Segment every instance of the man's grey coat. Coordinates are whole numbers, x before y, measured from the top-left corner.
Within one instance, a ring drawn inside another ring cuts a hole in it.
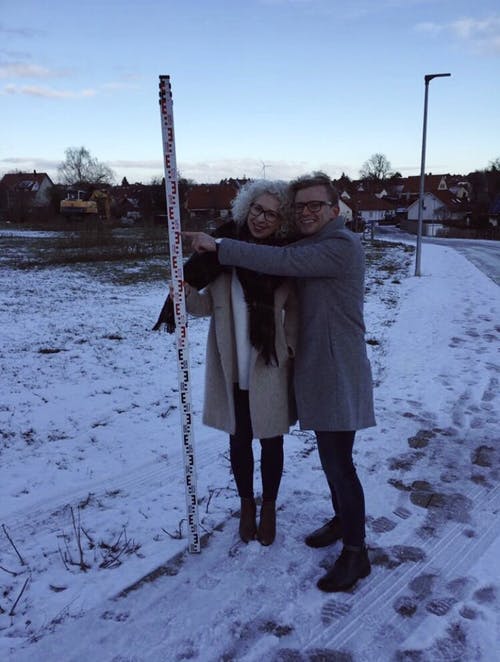
[[[221,264],[245,267],[260,272],[297,278],[297,287],[299,303],[299,326],[297,350],[295,360],[295,392],[301,428],[322,431],[357,430],[375,425],[371,369],[366,350],[363,312],[365,259],[363,248],[358,236],[346,228],[342,218],[338,217],[330,222],[317,233],[288,246],[280,247],[257,245],[224,238],[217,248]]]

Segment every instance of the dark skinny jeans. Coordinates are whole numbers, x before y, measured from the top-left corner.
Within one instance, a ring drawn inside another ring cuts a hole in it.
[[[352,456],[355,431],[315,431],[316,435],[320,460],[330,488],[333,508],[336,515],[341,519],[344,545],[359,547],[364,544],[365,532],[365,503],[363,489],[358,477]]]
[[[254,460],[252,447],[253,435],[249,406],[249,391],[239,389],[235,384],[234,391],[236,429],[234,435],[230,435],[230,457],[231,465],[240,498],[252,498],[254,494],[253,486]],[[283,435],[269,438],[260,439],[261,449],[261,462],[262,496],[264,500],[276,500],[282,475],[284,458],[283,447]]]

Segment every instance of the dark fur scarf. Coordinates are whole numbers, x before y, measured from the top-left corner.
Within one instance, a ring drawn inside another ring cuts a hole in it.
[[[275,349],[274,294],[283,281],[283,277],[273,276],[238,267],[236,271],[244,292],[245,299],[249,312],[249,328],[250,342],[262,355],[267,364],[273,363],[278,364]],[[198,290],[202,289],[215,279],[220,273],[231,271],[232,267],[220,265],[215,253],[194,253],[184,265],[184,278],[187,283]],[[246,224],[240,228],[231,220],[216,230],[212,236],[217,237],[233,238],[250,242],[271,245],[282,245],[289,242],[290,238],[286,240],[273,237],[261,242],[253,238]],[[168,333],[173,333],[175,329],[175,320],[172,300],[168,295],[153,330],[159,330],[164,324]]]

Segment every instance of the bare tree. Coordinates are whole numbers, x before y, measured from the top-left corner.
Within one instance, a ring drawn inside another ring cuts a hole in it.
[[[385,155],[380,153],[375,153],[365,162],[360,170],[360,177],[363,179],[369,179],[382,181],[392,176],[390,163]]]
[[[492,160],[489,164],[489,170],[494,171],[500,171],[500,157],[499,157],[494,160]]]
[[[84,146],[77,148],[73,147],[65,150],[66,159],[59,165],[58,170],[61,183],[73,185],[97,185],[112,184],[116,178],[113,170],[93,157]]]

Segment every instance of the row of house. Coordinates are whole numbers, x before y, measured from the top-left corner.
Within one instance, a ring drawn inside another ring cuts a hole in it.
[[[403,223],[406,229],[412,231],[416,229],[415,225],[418,220],[420,187],[420,176],[411,176],[392,179],[378,186],[379,190],[365,191],[366,182],[352,182],[350,187],[340,191],[340,210],[348,220],[358,217],[364,224],[379,223]],[[447,175],[434,175],[430,174],[425,176],[425,189],[423,205],[423,221],[428,234],[435,233],[437,227],[447,223],[455,225],[467,225],[470,220],[471,187],[465,178]],[[368,182],[368,186],[373,186],[372,182]]]
[[[407,231],[415,232],[418,220],[419,206],[420,176],[393,179],[384,183],[374,190],[373,182],[339,180],[338,184],[340,197],[339,202],[340,210],[348,225],[357,230],[369,224],[395,223],[402,224]],[[462,176],[428,174],[425,178],[425,191],[423,205],[424,234],[436,234],[438,230],[447,225],[455,225],[467,227],[471,222],[471,184]],[[188,190],[185,202],[186,209],[192,217],[203,216],[207,218],[227,218],[230,212],[230,202],[244,180],[226,180],[218,184],[193,186]],[[490,209],[489,222],[498,227],[500,199],[500,194]]]
[[[367,224],[401,223],[406,230],[414,231],[418,220],[420,176],[394,178],[377,184],[371,181],[351,181],[344,177],[337,182],[339,190],[341,212],[353,229],[359,229]],[[455,225],[468,226],[471,222],[471,203],[472,187],[467,178],[460,176],[428,174],[425,178],[425,191],[423,205],[424,234],[433,234],[445,225]],[[65,188],[55,185],[47,174],[34,172],[30,173],[6,174],[0,182],[0,220],[24,219],[17,212],[25,210],[29,220],[29,213],[38,212],[38,216],[43,218],[43,212],[51,203],[57,213],[60,199],[65,197]],[[217,184],[189,184],[183,180],[179,191],[183,217],[204,221],[209,229],[217,223],[230,217],[231,201],[246,179],[226,179]],[[145,185],[139,184],[106,188],[112,218],[133,221],[141,218],[151,218],[164,212],[165,200],[164,189],[161,184]],[[488,213],[490,225],[499,226],[500,194],[489,205]]]

